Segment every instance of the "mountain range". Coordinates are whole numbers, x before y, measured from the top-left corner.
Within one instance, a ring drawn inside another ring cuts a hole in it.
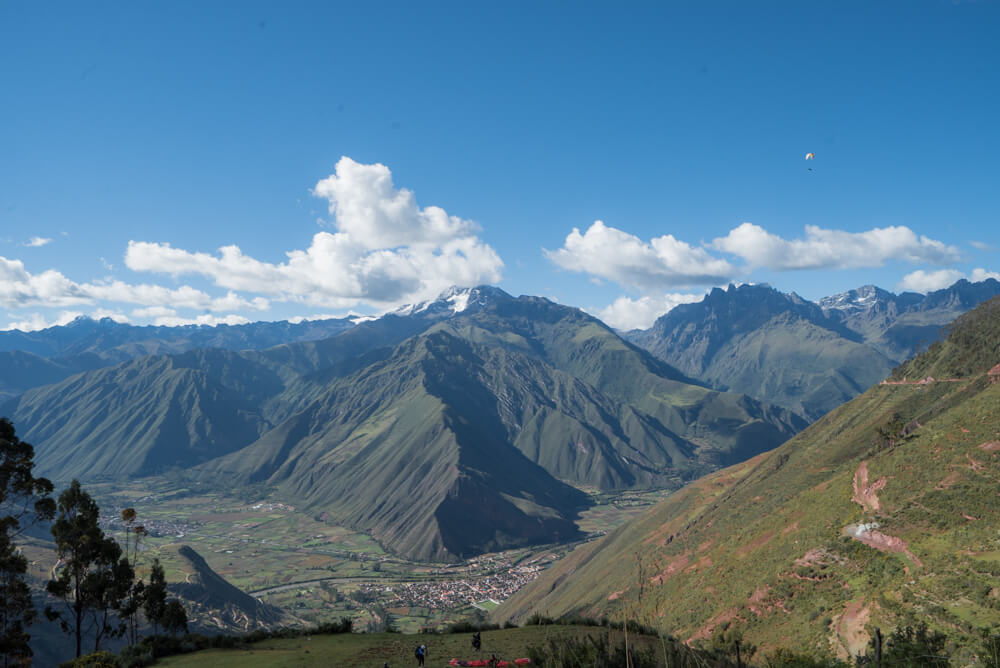
[[[1000,297],[956,319],[946,338],[894,369],[889,378],[825,416],[780,447],[691,483],[639,518],[578,549],[502,605],[496,619],[522,619],[535,612],[628,618],[655,624],[692,643],[726,630],[736,629],[763,648],[786,646],[792,637],[800,649],[835,653],[846,659],[865,647],[873,628],[916,627],[923,622],[948,634],[956,646],[969,647],[978,642],[980,629],[996,628],[1000,621],[996,579],[1000,574],[996,534],[1000,513],[995,494],[1000,477],[1000,432],[995,416],[1000,400]]]
[[[8,332],[0,335],[0,369],[10,396],[0,409],[35,446],[39,471],[57,480],[106,480],[176,471],[221,485],[257,485],[334,522],[369,532],[394,552],[418,559],[441,559],[521,545],[578,538],[573,519],[589,499],[580,489],[676,488],[720,467],[741,462],[777,446],[825,412],[887,376],[894,362],[888,355],[1000,287],[997,282],[963,283],[925,297],[864,288],[814,303],[761,285],[714,290],[701,303],[677,307],[645,332],[630,332],[627,340],[587,313],[537,297],[513,297],[494,287],[450,290],[435,299],[381,316],[302,323],[262,323],[233,327],[141,327],[85,319],[37,333]]]
[[[156,354],[175,354],[201,348],[219,348],[227,350],[252,350],[268,348],[279,344],[327,338],[353,326],[358,318],[340,318],[294,323],[286,322],[258,322],[241,325],[136,326],[116,322],[108,317],[96,320],[81,316],[68,324],[30,332],[16,330],[0,331],[0,400],[14,396],[28,389],[57,381],[79,372],[103,367],[144,356]]]
[[[370,532],[392,551],[417,559],[440,559],[515,546],[577,538],[573,516],[589,499],[577,487],[621,488],[680,485],[711,470],[773,448],[806,425],[795,413],[741,395],[708,390],[620,337],[600,321],[578,310],[535,297],[513,298],[497,288],[485,287],[446,293],[440,299],[355,325],[332,337],[256,350],[193,349],[179,354],[146,356],[71,376],[55,383],[30,389],[1,408],[35,446],[38,470],[55,479],[110,479],[182,469],[199,478],[230,485],[260,484],[330,520]]]

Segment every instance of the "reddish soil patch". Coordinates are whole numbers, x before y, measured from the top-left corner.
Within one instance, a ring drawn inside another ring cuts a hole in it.
[[[825,491],[830,484],[831,484],[831,480],[825,480],[812,488],[812,491],[819,492]]]
[[[760,613],[757,608],[761,605],[760,604],[767,600],[767,594],[769,593],[770,589],[769,585],[762,585],[755,590],[748,600],[748,607],[755,615],[760,616]]]
[[[714,540],[707,540],[699,545],[696,552],[701,552],[705,551],[710,548],[714,544]]]
[[[826,554],[824,550],[815,548],[808,551],[804,555],[793,563],[797,566],[806,566],[820,564],[824,563],[826,560]]]
[[[969,462],[969,466],[973,471],[980,472],[983,468],[983,464],[980,462],[972,458],[970,455],[966,454],[966,456]]]
[[[977,521],[979,518],[974,517],[967,514],[963,512],[962,517],[968,520],[973,521]]]
[[[689,563],[689,555],[686,553],[676,556],[669,561],[665,569],[659,574],[651,578],[652,583],[659,585],[662,584],[667,580],[683,570]]]
[[[746,555],[764,545],[770,541],[775,536],[775,532],[770,531],[763,534],[749,543],[740,547],[736,552],[737,556],[741,557]]]
[[[908,550],[907,544],[900,538],[887,535],[875,530],[863,532],[860,537],[856,537],[857,540],[869,546],[881,551],[906,554],[917,566],[922,566],[922,562]]]
[[[708,622],[685,641],[688,646],[698,640],[709,638],[712,634],[715,628],[722,623],[734,621],[737,617],[737,607],[732,607],[708,620]]]
[[[869,622],[871,612],[870,608],[864,605],[864,600],[858,600],[847,605],[837,621],[836,626],[837,653],[840,658],[846,660],[864,650],[867,645],[869,638],[864,626]]]
[[[954,485],[962,476],[957,472],[952,472],[938,483],[935,487],[936,490],[942,490],[947,489]]]
[[[614,592],[607,597],[607,600],[611,601],[616,600],[623,594],[625,590],[621,590]]]
[[[995,451],[1000,450],[1000,441],[990,441],[982,443],[978,447],[981,449],[987,451]]]
[[[787,534],[798,530],[800,522],[796,521],[782,530],[782,535],[787,535]]]
[[[887,480],[884,475],[873,483],[869,484],[869,478],[867,461],[863,461],[854,475],[852,500],[859,504],[865,509],[877,512],[880,508],[880,502],[876,493],[885,487]]]
[[[685,572],[694,572],[700,569],[704,569],[709,567],[713,565],[713,562],[710,556],[705,555],[686,569]]]

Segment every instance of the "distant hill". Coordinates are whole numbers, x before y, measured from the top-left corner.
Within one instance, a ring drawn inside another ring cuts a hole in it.
[[[939,338],[942,329],[959,315],[1000,293],[1000,282],[991,279],[973,284],[963,280],[946,289],[923,295],[914,293],[894,294],[871,285],[820,300],[817,304],[763,285],[730,286],[728,290],[714,289],[701,302],[677,306],[656,321],[651,329],[628,332],[627,338],[685,373],[716,389],[736,391],[792,409],[809,420],[815,420],[885,377],[894,366]]]
[[[31,332],[0,331],[0,402],[32,388],[58,381],[80,372],[109,366],[148,355],[177,354],[201,348],[219,348],[232,351],[265,349],[282,344],[327,338],[352,327],[355,320],[344,318],[290,323],[286,321],[249,323],[242,325],[135,326],[116,322],[109,318],[96,320],[82,316],[68,324]]]
[[[806,424],[792,413],[738,394],[717,392],[692,383],[685,375],[622,339],[601,322],[579,310],[534,297],[515,298],[493,287],[449,291],[440,298],[351,328],[326,340],[285,344],[260,351],[195,350],[178,355],[152,356],[81,374],[29,391],[5,407],[35,449],[39,471],[55,479],[109,479],[179,468],[224,485],[262,484],[280,490],[283,496],[333,521],[372,533],[390,549],[417,559],[440,559],[527,544],[569,540],[578,536],[572,519],[588,498],[569,484],[602,488],[670,487],[778,445]]]
[[[861,650],[874,626],[884,629],[926,622],[967,646],[978,638],[979,629],[1000,625],[996,583],[1000,568],[996,539],[1000,516],[995,494],[1000,476],[1000,431],[996,419],[1000,396],[1000,297],[958,318],[946,339],[893,371],[891,378],[822,418],[781,447],[687,485],[638,519],[577,550],[502,605],[496,618],[520,620],[532,612],[637,618],[690,641],[705,638],[727,625],[743,631],[748,639],[766,647],[782,646],[795,637],[797,644],[847,656]]]

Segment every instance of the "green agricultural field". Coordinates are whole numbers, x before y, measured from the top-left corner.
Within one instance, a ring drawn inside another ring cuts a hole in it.
[[[386,553],[371,536],[326,522],[272,495],[255,495],[253,490],[235,490],[231,493],[203,491],[201,484],[156,477],[123,486],[104,484],[90,486],[107,520],[107,531],[124,536],[124,529],[114,521],[124,507],[134,507],[150,534],[143,541],[140,576],[155,557],[163,563],[169,583],[189,581],[191,565],[177,551],[186,544],[203,557],[210,568],[236,587],[284,611],[304,625],[321,624],[346,616],[355,620],[355,628],[373,631],[390,627],[403,632],[445,628],[450,623],[479,619],[488,612],[471,604],[491,597],[504,599],[494,591],[475,591],[476,582],[510,576],[516,570],[538,573],[563,556],[574,545],[546,546],[488,554],[454,564],[415,562]],[[608,531],[668,492],[601,493],[590,489],[594,504],[579,520],[580,529],[588,533]],[[446,586],[456,582],[468,583],[469,593],[447,605],[435,600],[430,592],[412,595],[400,602],[400,590],[417,583]],[[40,577],[53,561],[42,544],[32,554]]]

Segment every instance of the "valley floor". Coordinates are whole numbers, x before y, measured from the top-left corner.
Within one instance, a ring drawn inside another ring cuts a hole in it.
[[[480,618],[571,550],[576,544],[553,545],[482,555],[452,564],[414,563],[385,552],[373,537],[317,520],[313,515],[277,499],[246,490],[241,493],[204,489],[201,484],[154,478],[123,484],[96,484],[88,486],[100,504],[104,531],[120,537],[124,529],[118,519],[123,508],[133,506],[150,535],[144,539],[140,567],[157,556],[166,568],[168,582],[187,582],[192,576],[189,565],[176,550],[185,544],[197,551],[214,571],[243,591],[288,613],[287,624],[309,626],[351,617],[359,630],[380,631],[390,628],[404,632],[437,629],[456,622]],[[666,496],[668,491],[605,493],[586,489],[594,505],[582,513],[577,525],[591,538],[598,537]],[[41,540],[25,546],[37,579],[49,578],[54,556]],[[251,629],[226,627],[217,616],[196,614],[196,626],[207,631],[243,631]]]

